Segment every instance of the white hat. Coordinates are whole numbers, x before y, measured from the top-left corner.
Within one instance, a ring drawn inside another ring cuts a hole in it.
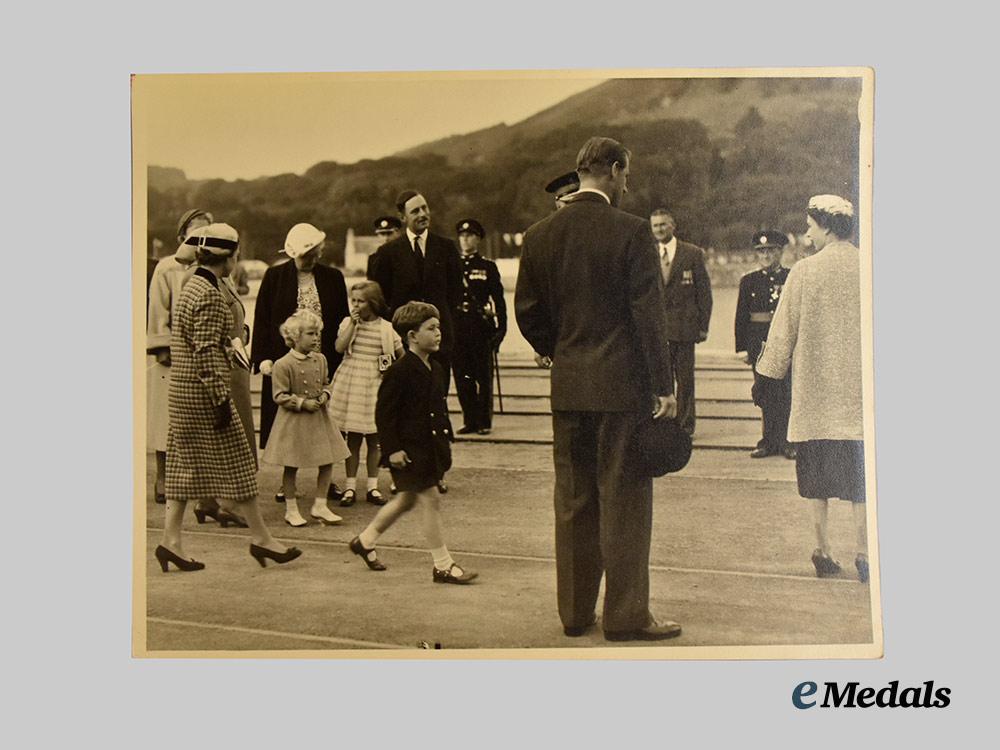
[[[239,237],[238,232],[228,224],[222,223],[213,223],[195,229],[188,235],[183,244],[193,246],[197,249],[204,249],[215,255],[231,255],[238,249]]]
[[[296,258],[305,254],[324,241],[326,234],[308,223],[299,223],[292,227],[287,234],[284,248],[279,252],[284,252],[291,258]]]
[[[832,215],[842,215],[850,217],[854,217],[854,212],[853,205],[845,199],[836,195],[827,194],[814,196],[809,201],[808,210],[817,210]]]

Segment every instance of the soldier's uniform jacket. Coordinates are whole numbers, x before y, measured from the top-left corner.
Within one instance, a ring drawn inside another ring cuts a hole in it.
[[[463,278],[462,300],[456,312],[456,317],[472,323],[481,323],[482,335],[488,339],[498,336],[502,338],[506,334],[507,322],[507,315],[501,278],[496,264],[476,253],[461,258],[461,267]],[[495,321],[487,311],[491,309],[490,300],[495,314]],[[462,327],[467,330],[471,325]]]
[[[771,320],[777,307],[781,292],[790,271],[777,261],[764,268],[747,274],[741,278],[735,320],[735,352],[746,351],[752,363],[757,361],[762,344],[767,338]]]

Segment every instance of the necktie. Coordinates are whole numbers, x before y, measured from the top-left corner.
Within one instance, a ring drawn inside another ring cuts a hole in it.
[[[661,272],[664,283],[667,283],[670,271],[671,263],[669,255],[664,248],[661,260]]]
[[[414,252],[418,270],[421,280],[423,279],[424,262],[424,258],[422,250],[420,246],[420,239],[417,235],[414,239]]]

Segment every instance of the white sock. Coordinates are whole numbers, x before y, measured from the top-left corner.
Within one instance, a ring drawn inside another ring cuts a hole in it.
[[[378,539],[381,534],[372,527],[369,527],[359,534],[359,541],[364,548],[370,550],[375,548]]]
[[[430,550],[434,561],[434,566],[438,569],[444,571],[450,569],[454,562],[446,546]]]
[[[378,478],[376,477],[367,477],[367,491],[371,491],[377,488]]]
[[[346,479],[346,489],[356,490],[357,481],[357,477],[350,477]]]

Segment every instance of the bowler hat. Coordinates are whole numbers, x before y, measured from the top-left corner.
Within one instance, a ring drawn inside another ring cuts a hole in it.
[[[692,444],[690,435],[679,425],[675,419],[663,417],[656,419],[650,417],[643,419],[633,432],[631,453],[635,464],[635,470],[644,477],[656,477],[679,471],[685,467],[691,456]]]

